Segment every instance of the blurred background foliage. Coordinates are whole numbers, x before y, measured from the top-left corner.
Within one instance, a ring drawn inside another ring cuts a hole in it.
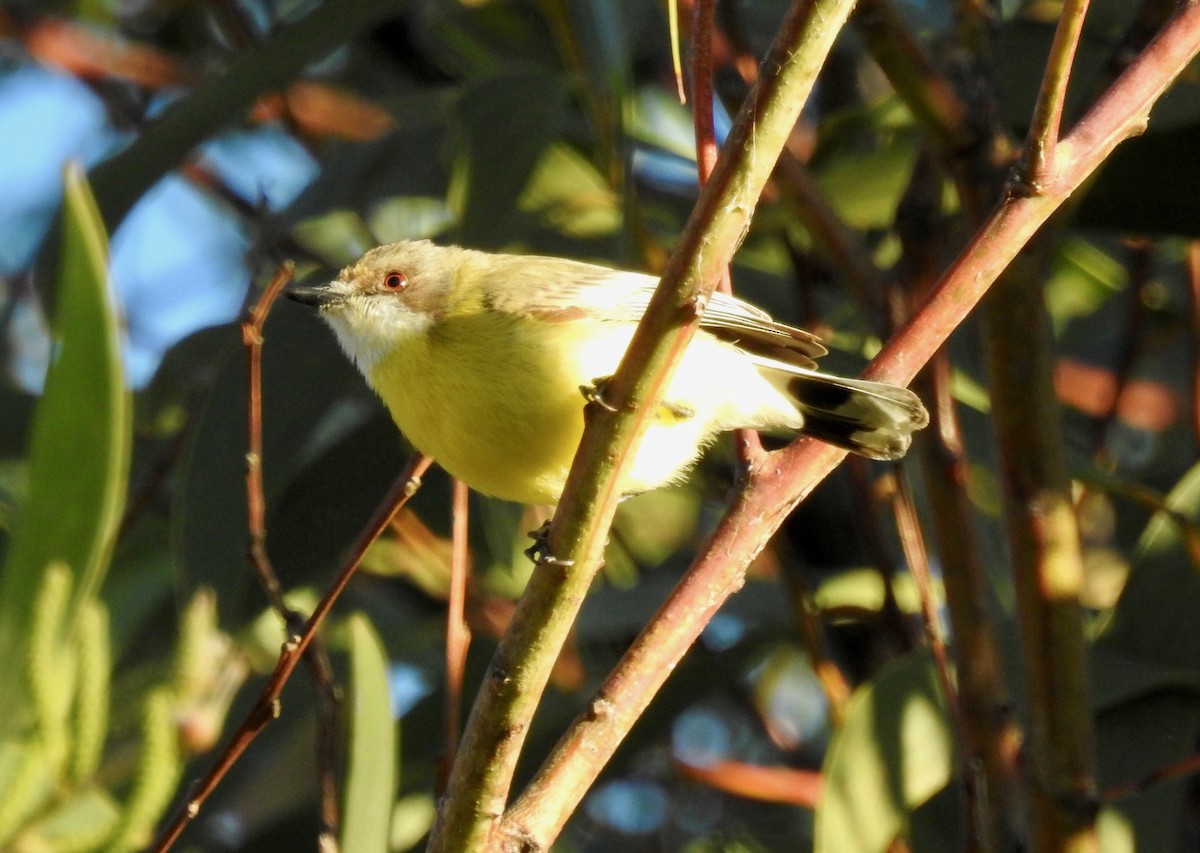
[[[284,634],[246,566],[246,378],[236,315],[283,258],[296,259],[300,277],[325,276],[377,243],[423,236],[482,248],[561,255],[656,271],[697,195],[690,110],[676,99],[665,7],[647,0],[172,0],[0,2],[0,550],[0,848],[27,851],[136,850],[247,707]],[[838,472],[792,518],[646,714],[562,837],[562,850],[884,850],[900,832],[919,850],[959,849],[953,745],[915,619],[917,606],[882,496],[890,471],[860,466]],[[1123,146],[1093,184],[1060,241],[1045,288],[1058,348],[1056,375],[1085,545],[1102,786],[1125,782],[1193,750],[1200,727],[1196,328],[1184,262],[1188,240],[1200,237],[1200,82],[1193,73],[1162,100],[1145,135]],[[326,632],[339,680],[348,686],[342,838],[349,850],[403,850],[419,844],[430,823],[443,746],[444,625],[449,563],[449,483],[437,472],[368,558]],[[293,304],[277,304],[265,328],[264,456],[270,555],[292,602],[309,608],[409,451],[321,324]],[[681,574],[731,486],[729,449],[720,446],[687,483],[622,505],[603,581],[588,600],[529,741],[528,773]],[[832,206],[881,269],[897,261],[896,209],[926,136],[849,28],[832,56],[792,146]],[[300,674],[284,693],[284,715],[253,746],[180,842],[180,849],[256,851],[308,849],[317,829],[313,695]],[[800,222],[797,199],[783,174],[766,195],[734,270],[739,293],[830,338],[829,370],[856,371],[879,342],[864,310]],[[473,497],[467,703],[530,568],[522,553],[538,512]],[[970,324],[951,342],[977,516],[1003,641],[1014,661],[1011,605],[978,334]],[[999,25],[1003,123],[1021,136],[1059,9],[1054,2],[1005,3]],[[1176,780],[1115,804],[1101,823],[1113,849],[1196,849],[1195,787]],[[732,112],[747,89],[738,64],[766,49],[786,5],[778,0],[721,3],[717,95]],[[1086,103],[1138,5],[1094,0],[1072,85],[1075,103]],[[953,61],[951,3],[896,0],[906,24],[938,61]],[[814,829],[812,794],[798,781],[782,797],[741,778],[747,766],[825,771],[824,814]],[[846,705],[820,673],[829,664],[860,689]],[[948,234],[967,235],[948,184],[943,209]]]

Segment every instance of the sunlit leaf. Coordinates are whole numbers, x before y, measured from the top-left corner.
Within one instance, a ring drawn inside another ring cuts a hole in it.
[[[570,236],[582,238],[596,238],[612,234],[620,229],[622,222],[620,200],[595,167],[573,149],[556,143],[548,148],[534,169],[527,186],[516,203],[521,210],[540,216],[547,225]]]
[[[556,123],[561,115],[566,92],[559,77],[537,72],[512,72],[485,78],[464,93],[457,110],[456,150],[448,199],[459,220],[459,239],[469,245],[498,248],[517,237],[512,216],[518,201],[544,151],[553,138]]]
[[[436,808],[433,798],[426,794],[416,794],[401,798],[396,802],[392,815],[391,833],[389,841],[390,849],[398,852],[413,849],[431,828],[436,814]]]
[[[884,853],[896,838],[904,835],[913,812],[949,784],[953,773],[953,738],[928,653],[913,653],[884,667],[873,680],[857,690],[848,705],[843,727],[835,733],[823,766],[824,785],[816,813],[815,838],[818,853],[854,850],[858,853]],[[946,833],[946,851],[954,850],[953,832]]]
[[[106,235],[81,166],[73,165],[66,170],[61,259],[54,324],[55,351],[35,417],[30,446],[29,486],[15,529],[0,585],[0,671],[6,684],[13,684],[12,667],[19,663],[33,597],[46,566],[57,560],[71,569],[74,589],[65,624],[72,624],[81,601],[97,589],[107,568],[124,503],[130,451],[130,402],[122,371],[120,347],[121,318],[106,273]]]
[[[1105,630],[1091,651],[1091,677],[1098,706],[1097,737],[1101,785],[1132,783],[1158,768],[1189,755],[1200,730],[1200,628],[1194,615],[1200,610],[1200,573],[1193,563],[1178,521],[1162,511],[1154,515],[1140,538],[1126,586]],[[1134,827],[1139,849],[1167,849],[1174,841],[1188,784],[1186,778],[1159,782],[1137,796],[1113,804]],[[1198,464],[1185,474],[1165,499],[1166,509],[1194,522],[1200,521],[1200,468]]]
[[[1046,284],[1045,295],[1048,310],[1057,328],[1073,317],[1088,315],[1125,286],[1128,274],[1124,267],[1095,244],[1079,239],[1066,240],[1055,258]]]
[[[342,833],[341,837],[342,849],[364,853],[388,853],[396,772],[395,725],[392,716],[388,689],[387,660],[383,647],[366,617],[356,613],[348,619],[347,632],[351,664],[349,717],[350,741],[344,796]]]
[[[370,228],[380,243],[388,243],[406,239],[410,240],[436,237],[454,222],[454,214],[442,198],[409,196],[385,199],[373,207],[368,218]]]

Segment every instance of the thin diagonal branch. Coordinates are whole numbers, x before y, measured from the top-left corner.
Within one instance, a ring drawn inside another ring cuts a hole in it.
[[[349,551],[339,575],[314,610],[300,633],[291,635],[284,645],[275,668],[254,705],[210,769],[192,788],[187,798],[162,830],[150,849],[154,853],[161,853],[170,849],[188,823],[198,814],[204,803],[240,756],[266,725],[279,716],[281,692],[325,618],[352,578],[366,550],[419,488],[420,478],[433,461],[421,454],[414,454]]]

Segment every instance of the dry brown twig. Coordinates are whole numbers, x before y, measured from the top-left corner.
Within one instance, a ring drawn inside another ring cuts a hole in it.
[[[289,636],[303,629],[304,617],[286,603],[281,585],[268,557],[266,546],[266,505],[263,486],[262,411],[262,379],[261,362],[265,323],[271,307],[294,274],[294,264],[285,261],[280,267],[265,290],[240,323],[241,336],[246,351],[248,391],[247,395],[248,447],[246,458],[246,480],[249,541],[247,556],[270,605],[282,619]],[[317,638],[304,651],[304,659],[313,680],[317,718],[317,773],[319,812],[319,848],[326,853],[336,853],[340,811],[336,775],[337,756],[339,748],[339,715],[340,699],[328,657]]]
[[[336,849],[338,802],[333,760],[337,749],[337,703],[328,662],[315,646],[317,629],[350,580],[366,550],[419,487],[421,476],[432,462],[426,456],[414,455],[351,549],[339,575],[307,620],[286,604],[281,587],[266,554],[265,503],[262,484],[261,352],[263,343],[263,329],[272,304],[292,277],[292,265],[284,264],[240,326],[247,353],[249,430],[246,479],[250,536],[249,558],[271,604],[284,620],[288,635],[278,662],[256,702],[207,773],[196,783],[150,849],[156,853],[168,850],[250,743],[280,713],[279,694],[302,658],[312,667],[318,691],[319,734],[318,751],[322,850]]]

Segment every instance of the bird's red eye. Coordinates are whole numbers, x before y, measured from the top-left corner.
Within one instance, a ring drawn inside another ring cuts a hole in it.
[[[395,271],[387,273],[384,279],[384,284],[387,289],[397,291],[403,290],[407,284],[407,277],[402,273]]]

